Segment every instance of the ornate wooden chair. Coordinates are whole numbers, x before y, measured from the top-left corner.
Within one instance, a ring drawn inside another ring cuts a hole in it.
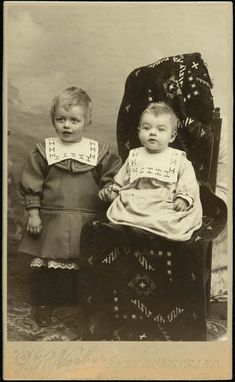
[[[210,282],[211,254],[213,240],[224,228],[227,217],[226,204],[215,195],[216,176],[221,125],[219,109],[216,108],[210,121],[201,121],[189,114],[187,118],[195,120],[190,130],[184,119],[184,125],[174,146],[185,151],[192,162],[200,185],[200,193],[203,209],[203,226],[193,234],[192,238],[185,242],[174,242],[132,227],[122,227],[113,225],[104,220],[90,222],[84,226],[82,236],[81,279],[81,289],[84,293],[83,299],[89,319],[90,337],[83,339],[100,340],[119,340],[198,341],[206,340],[206,304],[209,300]],[[137,126],[140,110],[143,88],[132,91],[138,106],[138,113],[128,114],[133,101],[124,96],[120,109],[118,120],[119,151],[125,160],[126,150],[139,146],[138,140],[133,138],[132,125]],[[144,67],[144,78],[148,95],[150,99],[149,92],[151,83],[146,76],[146,68]],[[125,90],[130,90],[129,81],[136,77],[133,71],[127,81]],[[123,128],[127,123],[131,126],[129,135]],[[120,140],[120,131],[124,132],[125,140]],[[196,62],[194,55],[189,62]],[[152,76],[152,67],[149,68]],[[141,97],[137,98],[140,91]]]

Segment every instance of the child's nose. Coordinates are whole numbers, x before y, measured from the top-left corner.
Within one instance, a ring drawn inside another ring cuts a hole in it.
[[[69,120],[65,120],[64,125],[65,128],[69,128],[70,126],[70,121]]]

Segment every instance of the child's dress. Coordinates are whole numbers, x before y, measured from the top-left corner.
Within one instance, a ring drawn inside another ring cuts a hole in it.
[[[148,153],[144,146],[130,151],[129,156],[124,164],[114,179],[114,190],[119,191],[118,195],[109,208],[107,212],[107,217],[112,223],[137,227],[167,238],[171,240],[182,241],[190,239],[194,231],[200,228],[202,221],[202,208],[199,193],[199,188],[191,162],[187,160],[184,152],[179,150],[168,147],[164,152],[158,153]],[[188,209],[185,211],[175,211],[173,203],[177,195],[188,202]]]
[[[20,189],[25,199],[26,209],[39,208],[43,227],[40,235],[32,235],[25,231],[18,251],[35,256],[33,266],[46,265],[53,268],[62,267],[68,268],[69,264],[79,259],[80,237],[82,227],[88,220],[96,218],[105,213],[105,206],[98,196],[99,189],[109,186],[121,165],[121,160],[117,155],[110,153],[108,146],[99,144],[95,141],[84,137],[80,143],[64,143],[58,138],[49,138],[45,140],[45,145],[37,144],[25,164],[20,178]]]

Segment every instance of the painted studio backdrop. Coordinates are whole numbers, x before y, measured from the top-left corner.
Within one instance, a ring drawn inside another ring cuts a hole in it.
[[[17,185],[21,169],[26,158],[35,143],[55,134],[50,122],[49,112],[52,98],[62,90],[70,86],[80,87],[87,91],[93,102],[93,111],[92,124],[87,131],[87,136],[108,144],[117,152],[116,135],[116,122],[127,76],[135,68],[150,64],[164,57],[187,53],[199,52],[206,63],[214,86],[212,90],[215,106],[220,108],[223,121],[222,130],[226,132],[229,109],[228,89],[230,85],[226,71],[230,62],[230,49],[226,8],[219,3],[210,4],[166,3],[68,3],[29,3],[8,4],[5,16],[5,50],[7,90],[8,154],[8,195],[9,278],[9,335],[12,340],[32,340],[40,336],[39,329],[27,320],[27,290],[22,299],[22,280],[28,276],[22,260],[15,252],[22,232],[22,226],[25,222],[25,214],[22,201],[17,191]],[[226,243],[223,243],[221,257],[213,259],[214,274],[216,293],[220,290],[225,291],[227,287],[226,271],[227,267]],[[47,333],[48,339],[61,339],[72,334],[58,333]],[[16,309],[22,313],[15,321]],[[216,336],[215,329],[211,333],[212,340]]]

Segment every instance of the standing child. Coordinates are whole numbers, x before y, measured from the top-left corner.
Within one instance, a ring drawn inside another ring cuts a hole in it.
[[[64,285],[58,285],[58,274],[68,272],[68,279],[76,280],[79,267],[79,261],[80,235],[82,227],[89,219],[97,218],[105,212],[104,203],[98,198],[98,190],[111,184],[113,177],[120,167],[121,161],[118,156],[111,154],[107,145],[101,145],[96,141],[83,136],[91,120],[92,105],[89,96],[81,89],[70,87],[59,94],[53,101],[51,109],[51,120],[56,132],[57,137],[45,139],[45,144],[37,144],[24,165],[20,181],[20,189],[25,199],[25,205],[28,212],[28,222],[18,251],[31,255],[32,279],[32,292],[35,320],[39,326],[46,326],[50,324],[53,303],[63,292]]]
[[[169,143],[173,142],[176,136],[178,120],[172,109],[164,103],[153,103],[142,113],[138,130],[139,138],[144,147],[137,148],[130,151],[128,158],[114,179],[114,185],[108,189],[104,189],[99,192],[100,198],[105,201],[113,201],[107,212],[107,216],[110,222],[114,224],[137,227],[175,241],[185,241],[190,239],[194,231],[200,228],[202,221],[202,209],[199,194],[199,188],[191,162],[187,160],[184,152],[170,147]]]

